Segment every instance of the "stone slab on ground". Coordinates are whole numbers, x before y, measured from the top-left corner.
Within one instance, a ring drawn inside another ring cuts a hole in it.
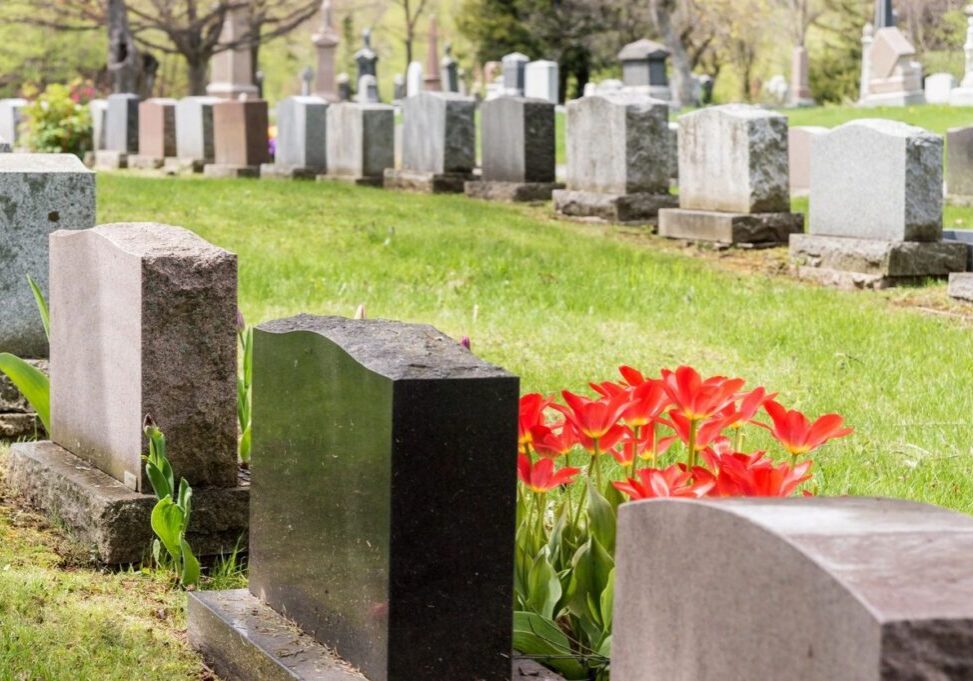
[[[128,156],[128,168],[142,170],[158,170],[163,168],[165,164],[165,158],[140,154],[137,154]]]
[[[505,182],[480,180],[466,183],[464,189],[466,195],[472,198],[499,201],[523,202],[546,201],[550,200],[554,191],[564,188],[564,184],[551,182],[531,183]]]
[[[16,441],[24,438],[37,437],[44,437],[44,432],[43,426],[36,414],[14,413],[0,413],[0,441]]]
[[[670,194],[641,193],[619,194],[579,191],[566,189],[553,191],[554,210],[567,217],[592,218],[613,223],[641,223],[657,221],[659,209],[678,207],[678,197]]]
[[[260,166],[248,166],[221,164],[205,164],[203,171],[204,176],[212,178],[256,178],[260,177]]]
[[[943,241],[953,241],[965,244],[967,248],[967,264],[966,271],[973,271],[973,230],[943,230]]]
[[[317,181],[338,181],[353,184],[357,186],[374,187],[382,187],[384,182],[384,176],[360,176],[338,175],[327,173],[317,176]]]
[[[714,242],[733,245],[738,244],[786,244],[790,235],[803,232],[804,218],[802,214],[785,212],[777,213],[736,213],[668,208],[659,211],[659,235],[670,238],[697,241]]]
[[[325,167],[309,167],[287,166],[274,163],[260,165],[259,176],[263,179],[300,179],[313,180],[319,175],[325,172]]]
[[[845,288],[866,288],[879,289],[898,284],[914,283],[930,277],[944,277],[953,272],[965,272],[967,263],[968,245],[957,241],[923,242],[901,242],[801,234],[794,234],[790,240],[790,260],[799,277]]]
[[[367,681],[364,675],[258,599],[245,589],[238,590],[193,592],[188,595],[188,636],[191,645],[202,653],[204,659],[221,677],[241,681]],[[562,677],[530,660],[513,656],[511,681],[563,681]]]
[[[952,298],[969,302],[973,302],[973,272],[963,272],[961,273],[952,273],[949,275],[948,290],[948,295]]]
[[[206,162],[202,160],[189,158],[166,158],[163,168],[166,174],[171,175],[190,174],[203,173]]]
[[[395,169],[389,168],[384,171],[384,188],[427,193],[463,193],[466,182],[472,181],[473,177],[472,173],[441,173],[423,172],[404,169]]]
[[[42,509],[67,527],[77,539],[90,547],[94,556],[103,563],[114,565],[140,562],[149,555],[153,536],[150,525],[150,513],[157,500],[154,496],[134,492],[120,482],[50,441],[12,444],[8,458],[6,477],[11,490],[34,507]],[[194,489],[192,527],[188,539],[198,557],[228,554],[238,545],[244,549],[248,542],[249,514],[249,485],[242,484],[236,487],[224,488],[211,487]]]
[[[122,152],[107,150],[99,150],[94,152],[94,168],[97,170],[116,170],[128,168],[128,164],[130,156],[127,152]]]

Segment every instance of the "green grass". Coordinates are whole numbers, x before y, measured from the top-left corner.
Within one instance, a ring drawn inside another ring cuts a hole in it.
[[[896,120],[918,126],[939,134],[944,134],[949,128],[973,126],[973,108],[957,107],[942,105],[920,105],[922,106],[865,108],[850,106],[830,106],[801,109],[790,109],[782,111],[788,118],[790,126],[819,126],[831,128],[853,120],[867,118],[879,118]]]

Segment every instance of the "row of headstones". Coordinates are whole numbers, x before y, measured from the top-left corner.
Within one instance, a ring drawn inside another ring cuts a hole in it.
[[[262,324],[254,334],[252,486],[238,486],[235,447],[237,258],[184,229],[152,223],[94,226],[94,176],[71,156],[0,155],[0,193],[13,209],[0,214],[3,235],[15,235],[17,258],[30,253],[29,267],[49,258],[49,292],[51,324],[51,441],[14,444],[8,459],[8,481],[21,496],[57,516],[108,563],[138,561],[149,543],[152,504],[140,457],[143,420],[150,415],[168,436],[168,453],[177,474],[194,484],[192,545],[204,556],[231,549],[241,535],[250,552],[249,589],[189,594],[190,640],[223,677],[236,679],[377,680],[556,678],[512,653],[511,618],[519,380],[429,326],[304,315]],[[612,677],[618,681],[724,681],[729,668],[740,679],[792,679],[969,678],[973,668],[973,519],[929,506],[889,500],[842,498],[703,502],[655,501],[623,505],[618,528]]]

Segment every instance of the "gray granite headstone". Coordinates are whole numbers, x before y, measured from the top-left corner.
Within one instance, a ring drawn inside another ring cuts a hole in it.
[[[850,122],[817,137],[812,141],[811,166],[810,233],[816,235],[899,241],[937,241],[941,238],[943,213],[943,137],[900,122],[876,119],[865,119]]]
[[[741,499],[712,501],[656,500],[625,504],[620,508],[617,537],[611,681],[718,681],[737,680],[838,681],[958,680],[973,678],[973,517],[899,499],[845,498]]]
[[[78,232],[59,231],[50,236],[51,396],[52,441],[137,491],[149,491],[140,454],[145,451],[142,427],[144,418],[150,414],[168,438],[168,455],[176,474],[196,486],[233,487],[237,481],[236,361],[237,256],[212,245],[187,230],[155,223],[110,224]]]
[[[0,138],[0,153],[12,153],[13,149],[11,144],[1,137]]]
[[[424,679],[507,681],[511,678],[511,624],[518,378],[486,363],[432,327],[379,320],[359,320],[303,315],[260,325],[254,339],[254,438],[251,504],[250,591],[375,681],[413,681]]]
[[[687,209],[741,213],[764,213],[790,211],[788,165],[788,124],[785,116],[754,106],[730,104],[702,109],[682,116],[679,120],[679,180],[680,208]]]
[[[29,104],[26,99],[19,98],[0,99],[0,136],[9,142],[17,148],[20,135],[20,127],[23,120],[22,110]]]
[[[279,103],[277,110],[278,132],[275,163],[286,167],[319,168],[323,171],[326,166],[326,148],[327,114],[328,104],[323,98],[311,96],[287,97]]]
[[[488,182],[549,183],[555,181],[555,105],[543,100],[504,96],[483,103],[481,107],[482,127],[482,159],[483,179]]]
[[[403,113],[402,164],[405,169],[423,172],[442,173],[470,173],[475,165],[476,130],[475,123],[475,103],[473,98],[445,92],[428,92],[424,91],[404,100],[402,105]]]
[[[213,104],[221,100],[215,97],[202,96],[190,96],[179,100],[176,105],[176,132],[177,156],[182,159],[197,161],[210,162],[214,161]]]
[[[375,177],[381,178],[385,169],[394,167],[394,109],[391,105],[344,103],[328,106],[327,115],[327,157],[329,174],[352,178]]]
[[[42,358],[48,355],[48,344],[35,302],[26,278],[28,274],[37,282],[44,294],[48,296],[48,235],[56,230],[84,230],[95,226],[95,176],[76,156],[67,154],[0,154],[0,200],[4,208],[0,212],[0,338],[0,352],[9,352],[26,358]]]
[[[137,153],[139,140],[139,97],[135,94],[113,94],[108,97],[108,110],[106,120],[106,150],[123,153]]]
[[[623,194],[639,192],[668,193],[671,170],[668,121],[669,109],[666,103],[643,95],[619,93],[583,97],[567,104],[567,184],[569,190],[587,191]]]
[[[530,58],[523,54],[515,52],[505,55],[502,59],[502,70],[504,93],[510,95],[519,96],[523,96],[525,89],[525,70]]]
[[[106,99],[96,99],[89,102],[89,107],[92,119],[93,139],[93,151],[101,151],[106,149],[106,126],[108,103]]]
[[[973,126],[969,127],[951,129],[947,132],[946,147],[946,183],[949,196],[968,202],[973,201]]]

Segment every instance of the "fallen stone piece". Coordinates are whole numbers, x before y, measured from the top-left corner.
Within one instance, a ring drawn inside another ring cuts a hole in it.
[[[809,234],[794,234],[790,240],[790,260],[799,277],[845,288],[859,288],[880,289],[899,284],[918,283],[928,278],[944,277],[953,272],[962,272],[967,269],[968,245],[959,241],[911,242],[822,236]]]
[[[973,517],[928,505],[893,499],[812,497],[780,499],[654,500],[623,504],[619,510],[617,540],[611,672],[613,681],[964,681],[973,678]]]
[[[787,244],[788,238],[803,232],[804,219],[802,214],[786,212],[778,213],[734,213],[673,208],[659,210],[659,235],[681,240],[713,242],[730,245],[749,244],[756,245]]]
[[[566,216],[623,224],[627,223],[636,224],[657,222],[659,211],[664,208],[675,208],[678,204],[678,197],[674,195],[651,193],[639,193],[617,194],[560,189],[553,192],[555,211]]]
[[[952,298],[969,302],[973,302],[973,272],[954,272],[949,275],[948,288],[948,295]]]
[[[151,511],[157,500],[153,495],[137,493],[97,468],[50,441],[38,441],[13,444],[8,455],[6,478],[11,490],[29,504],[48,514],[69,530],[73,537],[90,548],[94,557],[100,562],[111,565],[138,563],[150,557],[153,535],[150,523]],[[192,518],[188,540],[197,556],[229,555],[238,545],[244,551],[248,543],[249,511],[249,485],[239,479],[234,487],[193,487]]]

